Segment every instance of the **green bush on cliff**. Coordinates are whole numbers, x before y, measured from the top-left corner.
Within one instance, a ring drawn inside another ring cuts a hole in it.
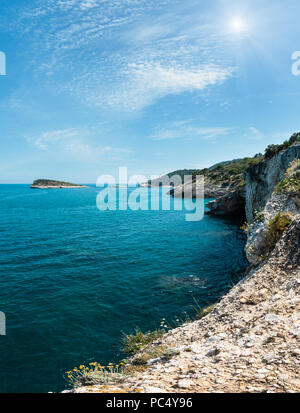
[[[155,330],[150,332],[144,333],[137,329],[136,329],[134,334],[124,334],[122,341],[123,343],[123,352],[130,355],[133,355],[144,349],[144,348],[158,339],[162,337],[165,332],[162,330]]]
[[[83,386],[105,384],[114,382],[118,382],[125,377],[124,368],[124,363],[117,364],[109,363],[108,367],[96,362],[92,362],[87,365],[81,365],[65,373],[65,378],[69,385],[73,387],[78,387]]]
[[[206,177],[206,180],[216,185],[221,185],[223,184],[227,186],[231,185],[234,189],[245,184],[243,175],[245,170],[247,170],[250,166],[257,165],[264,157],[260,154],[252,158],[246,158],[225,163],[220,164],[208,169],[197,170],[193,175],[202,175]]]
[[[298,159],[297,159],[292,162],[290,167],[286,172],[284,178],[281,182],[279,182],[275,188],[275,193],[277,194],[294,193],[300,193],[300,160]]]
[[[290,224],[292,220],[291,215],[287,213],[283,213],[279,212],[275,217],[271,219],[267,225],[266,238],[266,247],[265,254],[266,256],[272,251],[276,244],[280,239],[282,235],[285,230]]]
[[[269,145],[266,149],[265,153],[265,157],[266,159],[270,159],[279,152],[288,148],[292,145],[296,143],[300,143],[300,133],[296,133],[292,135],[290,139],[285,141],[283,144],[279,145]]]

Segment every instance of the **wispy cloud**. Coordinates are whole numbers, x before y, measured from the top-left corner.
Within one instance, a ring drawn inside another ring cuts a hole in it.
[[[255,127],[250,125],[249,130],[244,136],[251,139],[256,140],[261,140],[265,138],[264,134],[258,129]]]
[[[148,137],[151,139],[158,141],[172,139],[191,139],[195,138],[208,139],[213,139],[222,136],[228,135],[232,130],[231,128],[221,127],[206,127],[200,126],[193,120],[189,120],[185,121],[180,121],[174,122],[166,127],[158,127],[154,133]]]
[[[234,69],[222,56],[225,38],[220,35],[213,34],[204,17],[185,11],[184,5],[176,0],[74,0],[36,0],[35,7],[20,8],[18,17],[12,26],[17,28],[36,52],[39,62],[35,62],[39,70],[48,76],[48,82],[58,91],[68,92],[92,106],[109,108],[114,110],[134,112],[151,105],[165,96],[202,91],[212,86],[222,84],[233,75]]]
[[[131,154],[132,150],[117,147],[113,147],[109,145],[99,145],[95,139],[94,132],[93,130],[85,129],[61,129],[59,130],[47,131],[36,137],[28,138],[28,142],[39,150],[65,155],[75,160],[95,162],[105,159],[106,160],[116,160]]]
[[[80,135],[79,131],[72,129],[61,129],[63,130],[58,130],[46,132],[35,138],[30,138],[29,141],[33,143],[37,148],[44,150],[48,150],[54,145],[58,146],[62,144],[67,145],[74,140],[74,138],[78,139]]]

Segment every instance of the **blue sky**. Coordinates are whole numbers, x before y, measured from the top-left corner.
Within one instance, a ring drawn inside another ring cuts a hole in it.
[[[53,178],[78,182],[95,182],[99,174],[117,174],[118,166],[128,166],[129,174],[158,175],[180,168],[203,168],[221,161],[255,154],[262,151],[268,144],[281,142],[300,129],[299,109],[300,77],[292,75],[292,53],[300,49],[299,0],[184,0],[0,0],[0,50],[7,55],[7,76],[0,76],[0,183],[26,183],[38,178]]]

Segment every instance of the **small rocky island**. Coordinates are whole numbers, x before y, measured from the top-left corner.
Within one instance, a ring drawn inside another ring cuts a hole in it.
[[[39,180],[35,180],[31,186],[31,188],[40,189],[52,189],[69,188],[67,189],[74,188],[84,188],[87,186],[75,184],[67,182],[54,180],[44,179],[37,179]]]

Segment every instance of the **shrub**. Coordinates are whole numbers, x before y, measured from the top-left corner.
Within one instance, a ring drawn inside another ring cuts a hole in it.
[[[160,345],[161,346],[150,347],[149,349],[142,353],[137,357],[132,360],[133,364],[136,365],[140,366],[142,365],[146,365],[149,360],[159,358],[166,361],[169,360],[180,352],[166,346]]]
[[[277,194],[292,193],[299,193],[300,191],[300,161],[299,159],[295,159],[291,164],[289,168],[286,172],[283,180],[279,182],[275,188],[275,193]]]
[[[259,212],[256,209],[254,212],[254,219],[256,223],[260,223],[264,222],[265,216],[264,218],[264,213],[263,211]]]
[[[247,234],[249,234],[250,228],[250,224],[249,226],[248,222],[244,222],[244,224],[239,228]]]
[[[266,237],[266,250],[265,252],[267,256],[272,250],[276,244],[280,239],[285,229],[290,225],[291,221],[292,220],[290,215],[286,213],[281,213],[280,211],[275,217],[270,220],[267,226]]]
[[[299,142],[300,144],[300,133],[296,133],[292,135],[290,139],[285,141],[283,144],[279,145],[269,145],[266,149],[265,154],[265,158],[268,159],[272,158],[275,155],[281,151],[286,149],[292,145]]]
[[[196,319],[203,319],[201,318],[205,317],[213,311],[217,304],[218,303],[214,303],[214,304],[208,306],[204,308],[199,312],[197,314]]]
[[[118,366],[111,363],[107,366],[103,366],[96,362],[92,362],[87,366],[83,365],[76,367],[72,370],[65,373],[65,377],[68,383],[73,387],[77,387],[91,385],[104,384],[112,382],[117,382],[125,377],[124,370],[124,363],[121,362]]]
[[[142,332],[138,329],[136,329],[134,334],[126,335],[124,335],[122,340],[123,344],[123,352],[130,355],[133,355],[137,353],[142,350],[150,344],[151,344],[162,336],[165,332],[162,330],[155,330],[151,332],[144,333]]]

